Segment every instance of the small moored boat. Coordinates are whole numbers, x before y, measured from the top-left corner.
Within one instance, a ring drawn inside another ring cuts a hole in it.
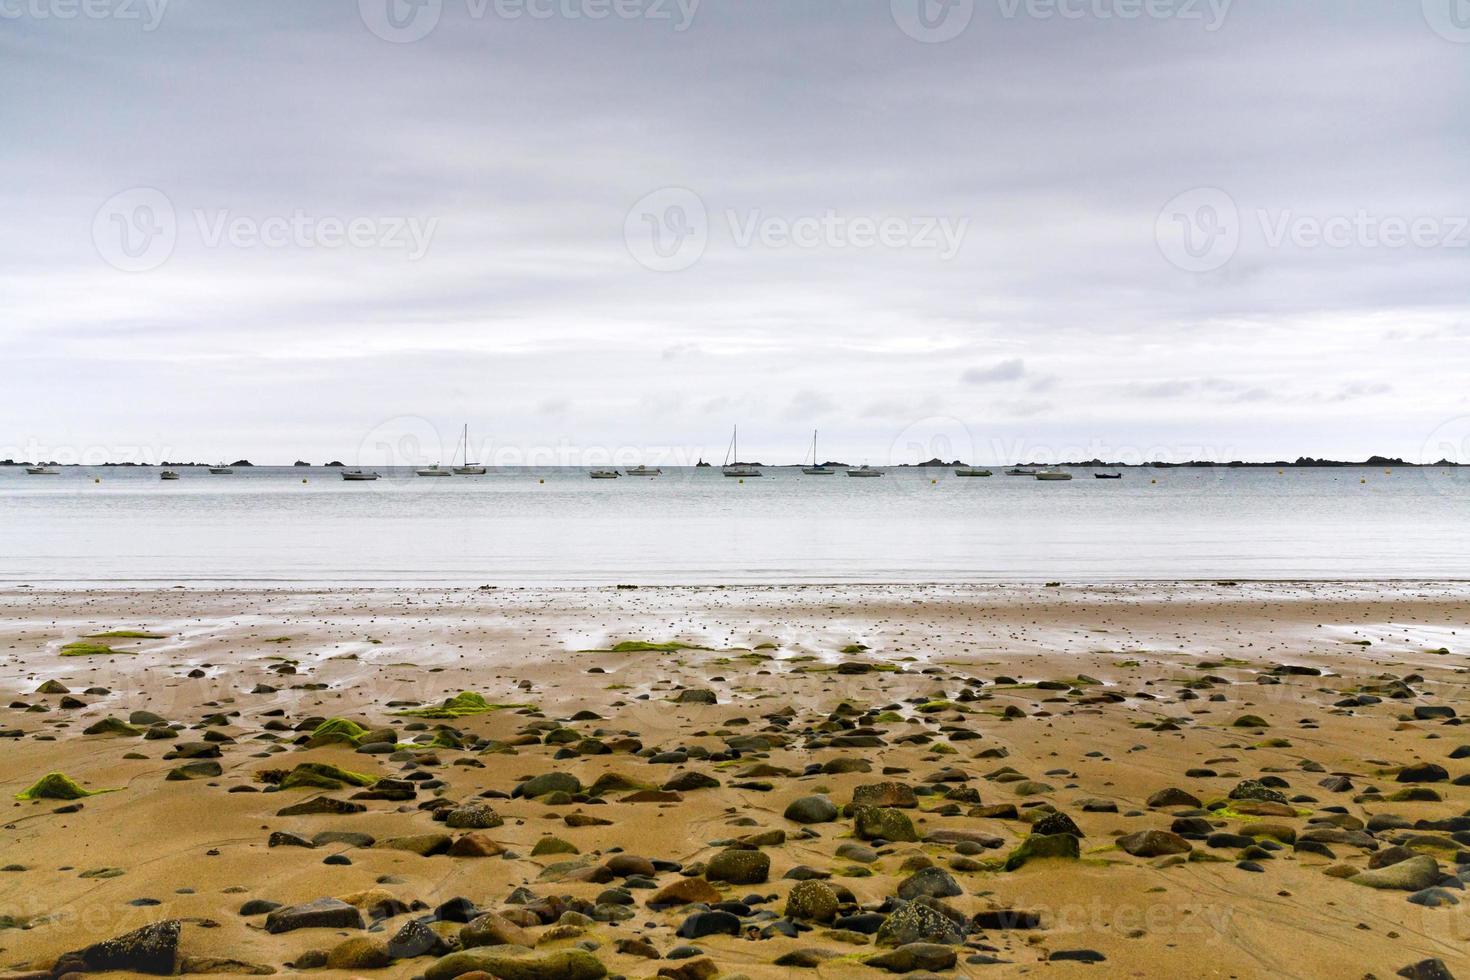
[[[1044,470],[1035,473],[1035,478],[1039,481],[1068,481],[1073,479],[1072,473],[1053,468]]]
[[[160,480],[173,481],[181,479],[179,473],[170,469],[166,469],[160,472]]]
[[[461,465],[453,466],[453,473],[457,475],[485,475],[487,471],[486,467],[477,463],[468,460],[468,451],[469,445],[468,428],[466,423],[463,430],[462,439],[464,456]]]
[[[589,475],[591,479],[617,479],[620,475],[618,471],[614,470],[592,470]]]
[[[31,467],[27,467],[26,471],[28,475],[59,475],[59,471],[53,468],[45,466],[35,466]]]
[[[1107,479],[1114,480],[1122,478],[1122,472],[1097,472],[1093,474],[1095,479]]]
[[[814,429],[810,454],[811,460],[811,465],[802,467],[802,473],[806,475],[835,475],[835,469],[818,463],[817,448],[817,430]]]
[[[873,468],[866,464],[864,464],[859,467],[848,469],[845,474],[850,477],[883,477],[885,470]]]
[[[233,468],[227,465],[214,466],[209,468],[209,473],[213,475],[228,475],[233,473]]]
[[[743,464],[738,461],[738,425],[732,429],[732,442],[727,452],[725,462],[722,466],[722,472],[725,477],[762,477],[762,472],[758,467],[750,464]]]
[[[374,481],[380,477],[376,472],[366,471],[359,469],[343,470],[341,476],[344,481],[355,482]]]
[[[652,477],[658,476],[662,474],[661,468],[652,468],[644,465],[640,465],[624,469],[624,474],[629,476]]]
[[[1029,468],[1018,467],[1005,470],[1005,475],[1010,476],[1036,476],[1037,470]]]
[[[991,470],[984,468],[958,466],[954,471],[955,475],[961,477],[990,477],[994,475]]]
[[[416,470],[415,475],[422,477],[448,477],[453,475],[449,469],[442,468],[437,463],[425,468]]]

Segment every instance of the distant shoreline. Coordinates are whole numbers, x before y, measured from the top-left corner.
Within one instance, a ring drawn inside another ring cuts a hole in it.
[[[1256,461],[1236,460],[1229,461],[1195,460],[1180,462],[1154,461],[1138,463],[1093,459],[1056,462],[1031,461],[1027,462],[984,464],[933,459],[922,463],[889,464],[881,468],[914,469],[986,466],[1030,468],[1056,466],[1072,468],[1144,469],[1197,468],[1318,468],[1385,467],[1430,468],[1457,467],[1468,464],[1444,459],[1431,463],[1414,463],[1395,457],[1372,456],[1360,462],[1298,456],[1297,460]],[[316,465],[299,460],[293,463],[254,464],[246,459],[224,464],[213,463],[164,461],[155,463],[117,462],[89,463],[64,463],[53,461],[25,461],[6,459],[0,461],[0,466],[9,468],[42,466],[73,468],[204,468],[219,467],[263,469],[278,468],[342,469],[347,466],[339,460]],[[487,465],[496,470],[586,469],[598,466],[635,464],[602,464]],[[801,467],[801,463],[775,464],[753,462],[746,465],[776,469]],[[658,463],[671,469],[711,468],[706,465]],[[850,463],[831,461],[821,464],[827,467],[851,467]],[[382,464],[386,468],[424,465],[423,464]]]

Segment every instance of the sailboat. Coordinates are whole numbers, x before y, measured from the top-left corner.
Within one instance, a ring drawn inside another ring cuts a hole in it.
[[[453,467],[453,473],[459,475],[485,475],[487,471],[486,467],[468,460],[469,440],[467,422],[463,430],[462,438],[464,455],[462,465]]]
[[[763,474],[757,466],[740,463],[738,459],[738,425],[732,429],[732,442],[722,466],[722,472],[725,477],[761,477]]]
[[[803,466],[802,473],[808,475],[834,475],[836,470],[822,465],[818,462],[817,449],[817,432],[814,428],[811,451],[811,466]]]

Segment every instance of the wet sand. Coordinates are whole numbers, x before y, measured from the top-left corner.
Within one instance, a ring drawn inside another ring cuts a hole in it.
[[[13,796],[55,770],[101,796],[11,802],[0,866],[0,969],[49,974],[106,960],[58,957],[155,923],[182,922],[173,967],[188,972],[410,977],[454,968],[407,942],[417,919],[443,951],[461,940],[461,912],[494,913],[462,938],[514,940],[534,951],[499,950],[535,975],[719,976],[880,976],[868,959],[969,977],[1061,973],[1116,976],[1383,977],[1430,957],[1468,975],[1470,927],[1456,861],[1468,861],[1470,761],[1454,759],[1470,649],[1470,588],[1454,584],[1200,584],[1069,587],[846,586],[549,590],[0,591],[0,787]],[[265,914],[241,915],[246,902],[297,904],[349,897],[363,924],[267,932]],[[362,801],[363,787],[278,788],[281,777],[307,762],[390,780]],[[1002,865],[1049,814],[1079,855]],[[845,812],[856,796],[895,806],[805,823],[786,817],[792,801],[820,795]],[[396,730],[383,751],[364,738],[307,746],[322,720]],[[444,720],[403,714],[462,692],[508,707]],[[64,645],[124,629],[158,637],[91,639],[124,652],[62,657]],[[818,915],[786,914],[793,873],[813,881]],[[716,908],[649,907],[650,898],[677,882]],[[280,816],[280,810],[326,796],[360,811]],[[1404,873],[1399,887],[1348,879],[1373,863]],[[549,796],[512,795],[527,777],[564,773]],[[412,853],[383,843],[421,835],[414,848],[477,850],[484,856]],[[501,822],[476,829],[435,820],[452,809],[484,822],[487,807]],[[83,734],[108,717],[132,725],[118,734]],[[612,651],[630,640],[689,648]],[[713,881],[732,863],[752,880]],[[196,778],[166,778],[192,762]],[[372,837],[318,840],[325,831]]]

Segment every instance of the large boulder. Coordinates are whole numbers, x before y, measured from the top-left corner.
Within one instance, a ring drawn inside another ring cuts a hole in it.
[[[871,840],[880,839],[895,842],[918,842],[919,838],[908,816],[900,810],[893,808],[883,808],[867,805],[858,805],[853,808],[855,835],[861,840]]]
[[[908,901],[927,896],[937,898],[953,897],[964,893],[952,875],[937,867],[928,867],[920,870],[898,885],[897,894],[899,898]]]
[[[174,919],[150,924],[121,936],[64,954],[57,961],[53,973],[58,976],[68,973],[117,971],[158,975],[172,975],[176,972],[181,921]]]
[[[459,935],[461,946],[466,949],[481,947],[512,945],[530,947],[535,945],[535,939],[529,932],[498,913],[488,912],[477,917],[460,928]]]
[[[1075,859],[1080,858],[1080,848],[1078,838],[1069,834],[1039,835],[1034,834],[1027,837],[1008,857],[1004,867],[1006,871],[1015,871],[1031,860],[1052,858]]]
[[[659,909],[678,907],[691,904],[711,904],[721,901],[723,897],[719,891],[705,879],[696,877],[678,879],[665,886],[653,895],[647,903],[650,908]]]
[[[1193,848],[1189,842],[1175,833],[1157,830],[1145,830],[1117,838],[1117,844],[1121,849],[1136,857],[1154,857],[1168,855],[1190,853]]]
[[[1075,822],[1066,814],[1058,811],[1046,814],[1032,824],[1031,833],[1045,835],[1064,833],[1080,838],[1085,836]]]
[[[472,830],[497,828],[503,825],[504,820],[495,810],[486,803],[475,801],[458,806],[447,813],[445,823],[450,828]]]
[[[1271,788],[1257,780],[1247,779],[1237,784],[1227,796],[1232,800],[1243,800],[1289,804],[1288,798],[1279,791]]]
[[[854,806],[894,807],[910,809],[917,808],[918,804],[916,795],[911,787],[897,781],[885,781],[875,783],[863,784],[854,788],[852,802]]]
[[[955,967],[957,960],[956,951],[948,946],[932,943],[917,942],[904,945],[890,951],[866,958],[864,964],[894,973],[904,974],[922,971],[932,972],[949,970]]]
[[[552,792],[579,793],[582,789],[582,784],[576,776],[567,773],[553,772],[537,776],[518,785],[512,792],[513,796],[532,799]]]
[[[839,905],[839,899],[832,887],[819,880],[812,879],[799,882],[792,889],[788,896],[784,914],[789,918],[827,923],[835,919]]]
[[[1179,807],[1199,808],[1202,804],[1200,799],[1184,790],[1175,787],[1171,787],[1156,792],[1147,799],[1146,804],[1151,808],[1161,809]]]
[[[499,946],[473,949],[451,954],[430,965],[424,972],[425,980],[448,980],[478,971],[503,980],[600,980],[607,975],[607,970],[595,956],[585,950],[573,948],[538,954],[519,946]]]
[[[349,971],[378,969],[391,965],[393,958],[386,943],[380,940],[368,937],[355,937],[346,940],[331,949],[327,954],[326,966],[331,969]]]
[[[426,857],[447,853],[455,841],[447,834],[430,833],[388,838],[374,842],[374,848],[404,851]]]
[[[1442,876],[1436,859],[1427,855],[1421,855],[1378,869],[1361,872],[1349,878],[1350,882],[1378,889],[1416,891],[1436,885]]]
[[[338,928],[363,929],[364,923],[360,910],[354,906],[335,898],[322,898],[305,904],[277,908],[269,913],[266,920],[266,930],[273,934],[288,932],[303,928]]]
[[[814,795],[799,798],[788,805],[784,813],[785,819],[801,824],[809,824],[829,822],[837,819],[838,813],[837,807],[826,796]]]
[[[927,905],[911,901],[895,911],[884,920],[875,937],[875,943],[880,946],[899,947],[912,943],[923,942],[953,945],[964,941],[960,927],[943,914]]]
[[[759,884],[766,881],[769,875],[770,859],[764,852],[757,850],[728,849],[719,853],[709,861],[704,876],[710,881],[721,881],[739,885]]]

